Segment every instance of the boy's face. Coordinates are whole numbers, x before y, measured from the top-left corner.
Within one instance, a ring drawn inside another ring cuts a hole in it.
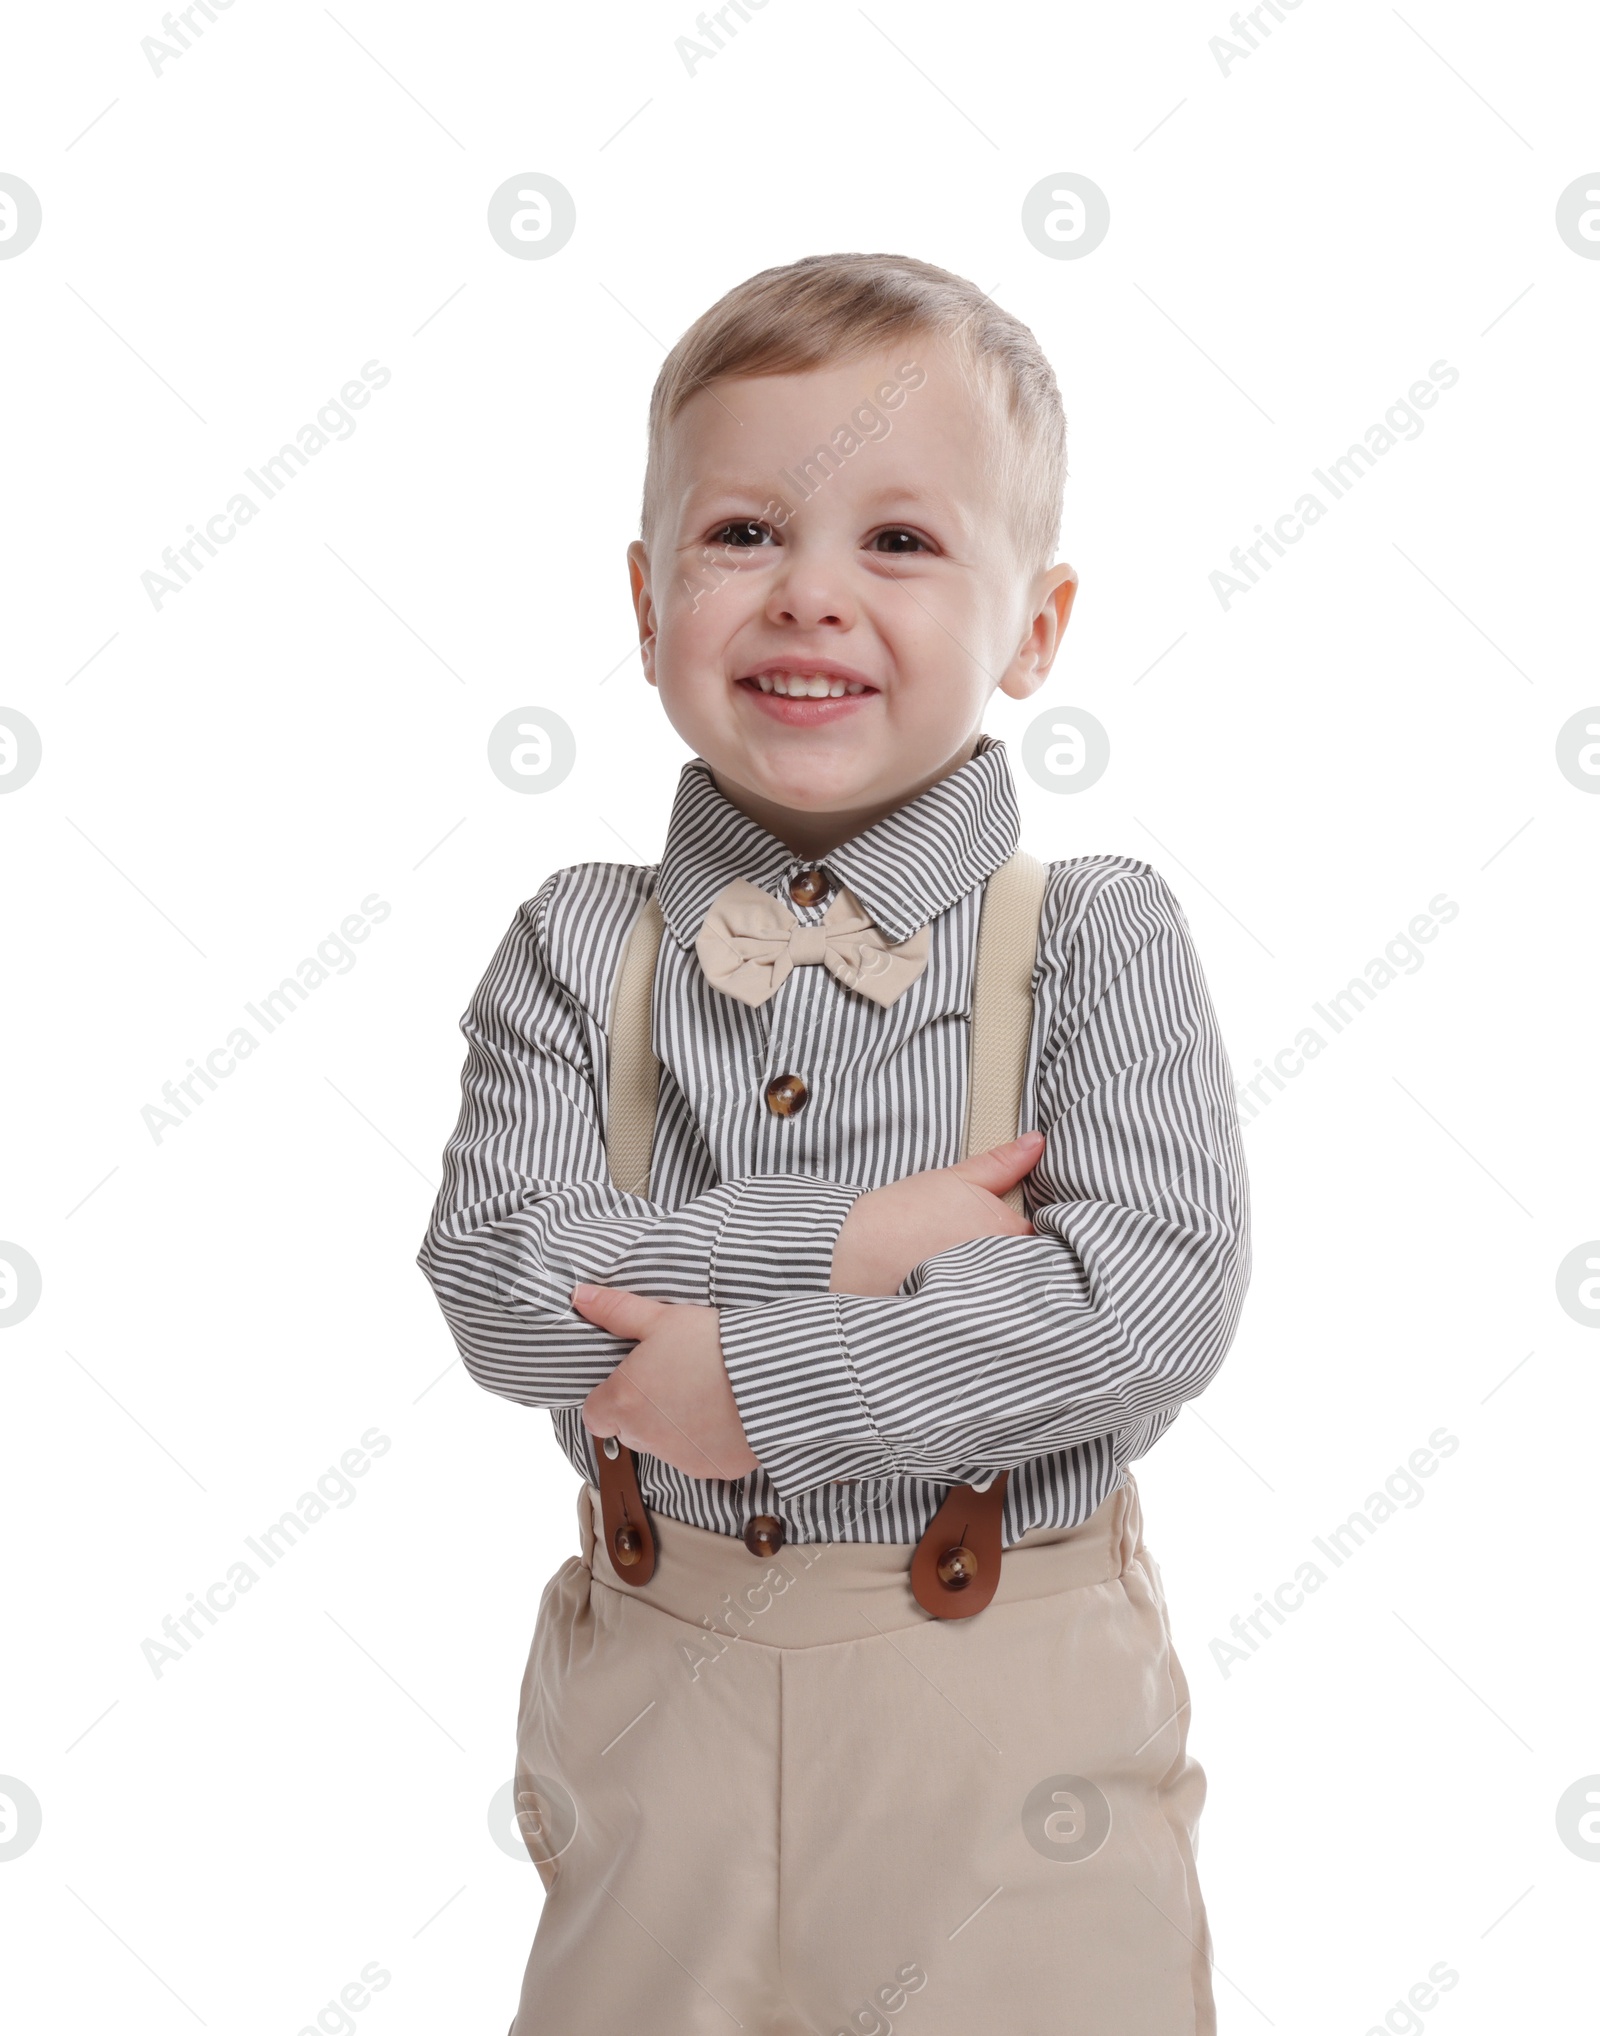
[[[992,423],[942,342],[916,335],[885,353],[797,374],[730,379],[695,394],[667,434],[653,539],[628,551],[646,670],[673,725],[742,809],[805,852],[820,853],[903,802],[970,757],[993,689],[1024,699],[1044,680],[1069,614],[1077,579],[1068,565],[1034,573],[1020,560],[992,470]],[[837,697],[793,697],[821,674]]]

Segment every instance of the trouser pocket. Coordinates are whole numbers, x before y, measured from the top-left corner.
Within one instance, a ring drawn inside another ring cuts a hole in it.
[[[580,1557],[565,1561],[546,1586],[541,1602],[520,1692],[513,1791],[516,1822],[548,1895],[557,1885],[562,1857],[575,1835],[577,1815],[573,1794],[562,1779],[562,1760],[557,1731],[562,1709],[560,1684],[564,1665],[572,1659],[579,1621],[587,1615],[590,1572]]]

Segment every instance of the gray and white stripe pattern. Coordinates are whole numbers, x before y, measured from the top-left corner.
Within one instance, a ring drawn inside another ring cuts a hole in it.
[[[966,765],[823,859],[799,857],[727,801],[702,759],[684,766],[659,867],[585,863],[556,870],[518,911],[461,1021],[468,1044],[460,1118],[445,1150],[442,1186],[418,1256],[472,1376],[489,1391],[551,1411],[566,1454],[586,1478],[596,1474],[580,1404],[630,1347],[574,1313],[568,1296],[579,1279],[718,1308],[727,1373],[760,1470],[736,1481],[698,1480],[645,1453],[637,1463],[645,1503],[669,1517],[733,1535],[757,1512],[779,1515],[791,1540],[917,1541],[949,1487],[1010,1467],[1003,1537],[1083,1521],[1216,1373],[1232,1339],[1249,1274],[1248,1190],[1230,1069],[1181,907],[1148,863],[1107,853],[1052,863],[1043,910],[1021,1128],[1043,1128],[1049,1145],[1024,1190],[1035,1236],[974,1240],[922,1262],[891,1298],[829,1293],[832,1245],[856,1194],[962,1157],[974,947],[984,880],[1018,845],[1019,815],[1004,744],[985,735]],[[693,946],[712,896],[738,875],[787,900],[793,876],[820,865],[831,888],[796,918],[818,924],[842,882],[895,941],[931,923],[931,958],[922,976],[886,1009],[844,987],[823,966],[798,966],[765,1004],[752,1008],[711,988]],[[654,991],[653,1042],[663,1070],[648,1198],[610,1180],[605,1154],[606,1024],[621,948],[653,883],[666,921]],[[765,1085],[782,1072],[802,1075],[810,1097],[795,1117],[768,1112]]]

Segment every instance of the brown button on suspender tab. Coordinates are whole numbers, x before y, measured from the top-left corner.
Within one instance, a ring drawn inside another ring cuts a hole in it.
[[[993,1600],[1000,1577],[1004,1496],[1009,1474],[1003,1469],[983,1492],[963,1483],[952,1488],[915,1548],[909,1575],[914,1597],[925,1611],[937,1619],[967,1618],[980,1612]],[[595,1439],[604,1540],[611,1565],[620,1581],[639,1587],[651,1580],[656,1560],[655,1540],[639,1490],[633,1452],[613,1437]],[[749,1519],[742,1536],[752,1555],[766,1559],[774,1555],[786,1539],[783,1523],[775,1516],[760,1514]]]
[[[983,1492],[965,1484],[953,1487],[918,1543],[911,1565],[911,1587],[918,1604],[935,1619],[967,1618],[983,1610],[993,1598],[999,1582],[1002,1548],[1003,1503],[1009,1472],[1003,1469]]]
[[[653,1574],[656,1555],[655,1540],[639,1490],[633,1452],[615,1437],[595,1438],[594,1443],[601,1500],[603,1537],[612,1568],[621,1582],[637,1586],[647,1583]]]

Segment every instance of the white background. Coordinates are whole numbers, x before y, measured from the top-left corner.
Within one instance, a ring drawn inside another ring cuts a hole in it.
[[[1211,1787],[1200,1842],[1222,2029],[1362,2036],[1442,1959],[1460,1978],[1415,2025],[1442,2033],[1568,2026],[1586,1999],[1600,1867],[1560,1842],[1557,1799],[1600,1766],[1592,1569],[1598,1339],[1557,1303],[1556,1266],[1600,1230],[1593,1167],[1594,838],[1600,806],[1556,769],[1557,730],[1600,698],[1592,641],[1599,267],[1557,237],[1557,196],[1600,162],[1592,11],[1307,0],[1224,75],[1221,7],[841,6],[774,0],[692,76],[675,50],[688,10],[239,1],[157,76],[140,48],[156,12],[89,1],[8,20],[0,165],[39,193],[44,230],[1,274],[6,652],[0,700],[40,729],[43,767],[1,806],[8,995],[1,1232],[43,1268],[43,1300],[0,1339],[6,1667],[0,1761],[43,1805],[38,1843],[0,1866],[7,2006],[28,2030],[297,2032],[373,1959],[393,1976],[355,2020],[362,2032],[501,2031],[512,2014],[540,1891],[489,1834],[540,1588],[575,1545],[574,1478],[539,1415],[474,1387],[414,1261],[457,1105],[461,1011],[515,909],[553,867],[591,858],[654,861],[685,752],[639,674],[626,591],[650,387],[665,345],[738,279],[809,252],[896,249],[953,267],[1031,324],[1058,369],[1072,434],[1064,549],[1083,575],[1078,613],[1047,695],[994,705],[1038,856],[1113,850],[1151,859],[1183,901],[1241,1080],[1443,891],[1459,916],[1247,1129],[1256,1265],[1238,1339],[1216,1382],[1137,1469]],[[140,579],[371,359],[392,373],[357,423],[158,611]],[[1438,360],[1460,381],[1259,585],[1223,609],[1208,579]],[[159,1143],[140,1114],[373,891],[393,909],[339,974]],[[393,1445],[327,1518],[157,1679],[140,1648],[374,1425]],[[1360,1553],[1226,1676],[1212,1647],[1442,1424],[1460,1447]],[[1078,705],[1110,731],[1111,769],[1077,797],[1045,790],[1019,768],[1020,734],[1041,708]],[[576,731],[578,764],[559,789],[518,797],[487,769],[488,729],[524,705],[558,712]],[[512,260],[485,229],[489,193],[527,170],[559,178],[578,207],[572,242],[550,260]],[[1112,230],[1090,257],[1049,260],[1021,232],[1023,195],[1063,170],[1107,192]]]

